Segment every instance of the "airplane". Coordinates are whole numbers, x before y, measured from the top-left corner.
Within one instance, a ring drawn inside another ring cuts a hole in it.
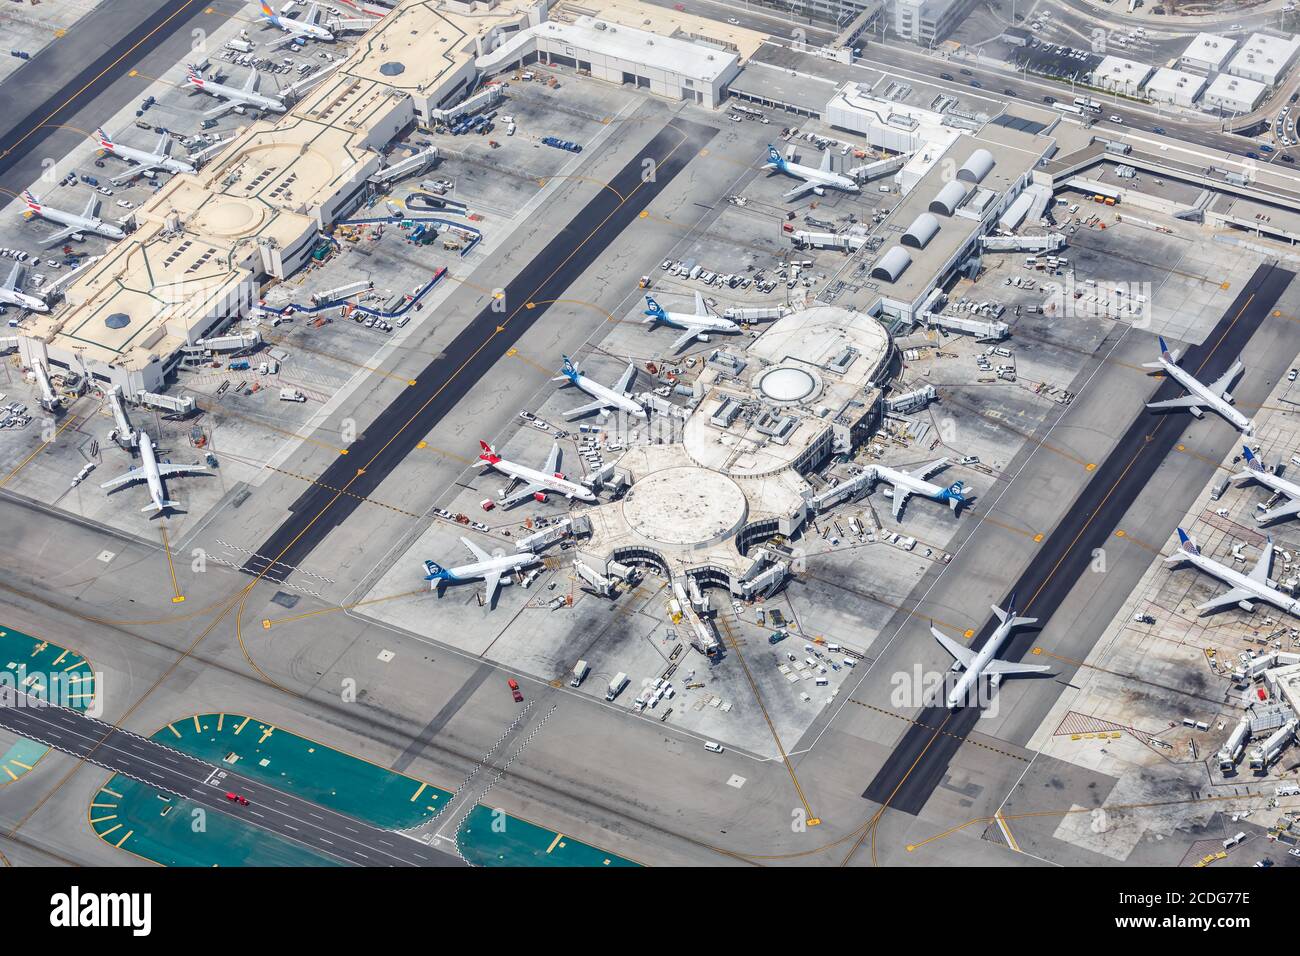
[[[108,394],[115,422],[115,428],[110,434],[110,439],[118,441],[129,447],[134,446],[138,440],[138,433],[132,428],[122,401],[122,387],[115,384]]]
[[[575,363],[566,354],[563,358],[562,375],[551,380],[557,382],[568,382],[595,398],[595,402],[572,409],[564,414],[565,419],[570,420],[592,412],[600,412],[603,416],[615,409],[625,412],[635,418],[647,418],[645,409],[634,399],[629,396],[630,387],[636,376],[635,364],[630,363],[618,381],[612,388],[601,384],[582,374]]]
[[[1300,616],[1300,600],[1294,599],[1275,588],[1269,578],[1274,547],[1270,536],[1255,566],[1248,575],[1205,556],[1192,538],[1180,526],[1177,530],[1181,546],[1172,554],[1163,558],[1166,563],[1188,563],[1205,573],[1230,585],[1230,589],[1218,597],[1196,607],[1201,616],[1235,605],[1248,612],[1253,612],[1256,601],[1268,604],[1294,616]]]
[[[702,342],[709,342],[709,332],[733,332],[739,330],[739,325],[734,321],[713,315],[707,308],[702,295],[695,291],[695,313],[682,313],[665,311],[649,294],[645,297],[647,308],[644,312],[643,324],[652,324],[659,322],[687,330],[671,344],[674,351],[679,349],[692,339],[698,339]]]
[[[1154,410],[1168,410],[1185,409],[1198,419],[1203,417],[1202,406],[1206,406],[1217,412],[1247,436],[1253,432],[1253,422],[1230,406],[1233,399],[1227,388],[1245,367],[1238,359],[1222,377],[1207,386],[1177,364],[1180,355],[1178,351],[1170,352],[1163,337],[1158,337],[1161,358],[1156,362],[1142,364],[1144,368],[1164,371],[1191,394],[1183,398],[1147,403],[1148,408]]]
[[[47,303],[43,298],[25,293],[20,290],[23,268],[20,263],[15,263],[8,277],[0,287],[0,303],[14,306],[36,312],[46,312],[50,309]]]
[[[287,107],[281,98],[257,93],[259,76],[255,70],[251,72],[248,79],[243,87],[235,87],[207,79],[202,74],[195,66],[189,65],[187,69],[187,84],[200,92],[220,98],[225,101],[204,113],[205,117],[214,118],[232,110],[242,112],[247,109],[273,113],[284,113]]]
[[[790,201],[801,197],[811,192],[818,196],[824,196],[826,187],[852,193],[861,192],[858,183],[851,178],[831,171],[832,156],[829,150],[823,153],[821,165],[817,168],[796,164],[783,159],[775,147],[769,144],[769,160],[762,168],[772,171],[778,171],[805,181],[785,193],[783,199]]]
[[[426,571],[425,580],[430,582],[430,588],[442,596],[447,584],[464,582],[481,579],[485,582],[488,608],[493,608],[501,584],[509,582],[508,573],[541,562],[541,556],[531,551],[509,554],[502,552],[491,555],[462,536],[460,540],[475,559],[472,563],[453,568],[445,568],[432,561],[426,560],[424,564]]]
[[[1000,623],[980,650],[975,652],[943,634],[931,622],[930,632],[954,658],[953,670],[964,669],[965,672],[945,698],[945,705],[951,710],[971,703],[970,693],[984,673],[990,676],[992,687],[996,688],[1004,676],[1049,672],[1048,666],[1021,664],[998,659],[996,654],[1015,627],[1034,624],[1038,619],[1015,616],[1015,592],[1009,598],[1006,610],[990,606]]]
[[[482,468],[489,467],[512,478],[512,487],[515,482],[525,482],[525,487],[512,495],[507,488],[500,501],[503,507],[509,508],[531,496],[539,502],[546,502],[549,491],[560,494],[571,500],[575,498],[590,502],[596,501],[596,496],[590,488],[580,483],[567,480],[558,470],[560,451],[558,443],[554,444],[543,470],[538,471],[501,458],[489,444],[480,440],[482,452],[477,463]]]
[[[267,22],[283,31],[286,35],[266,45],[271,49],[288,44],[299,38],[333,42],[335,38],[332,32],[319,24],[321,12],[318,2],[310,2],[302,19],[296,19],[278,16],[266,1],[260,3],[262,17]],[[288,8],[287,3],[282,11]]]
[[[52,245],[84,233],[94,233],[110,239],[119,240],[125,238],[125,232],[119,227],[105,222],[96,216],[98,205],[98,197],[92,194],[82,214],[78,215],[43,205],[29,190],[24,190],[22,196],[29,210],[36,216],[66,227],[55,232],[44,240],[45,245]]]
[[[168,508],[179,507],[179,502],[165,499],[162,481],[164,476],[207,471],[207,466],[197,464],[189,465],[159,464],[155,455],[155,446],[146,432],[142,430],[138,433],[142,463],[141,467],[132,469],[122,475],[101,484],[101,488],[110,489],[121,487],[139,481],[147,482],[151,503],[142,508],[142,512],[161,512]]]
[[[1261,461],[1255,457],[1248,447],[1243,446],[1243,453],[1246,460],[1246,469],[1232,476],[1234,481],[1238,481],[1240,486],[1252,481],[1259,483],[1276,494],[1284,495],[1289,501],[1271,509],[1266,509],[1264,504],[1256,505],[1260,513],[1256,515],[1256,522],[1263,527],[1279,519],[1300,514],[1300,484],[1281,477],[1265,467]]]
[[[947,502],[954,514],[958,514],[960,507],[974,497],[973,489],[967,488],[961,480],[946,487],[931,483],[927,479],[947,466],[949,460],[942,458],[909,472],[882,465],[870,465],[874,473],[874,480],[884,480],[892,485],[893,513],[895,520],[901,520],[902,512],[911,494],[918,494],[936,501]]]
[[[136,165],[111,180],[114,184],[127,182],[152,171],[163,171],[171,173],[193,173],[197,170],[193,164],[170,156],[171,134],[166,132],[162,133],[153,153],[113,142],[101,127],[94,132],[99,144],[105,151]]]

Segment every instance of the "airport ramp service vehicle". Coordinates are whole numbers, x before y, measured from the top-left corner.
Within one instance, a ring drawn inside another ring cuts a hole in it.
[[[1164,372],[1190,393],[1182,398],[1147,403],[1148,408],[1155,411],[1186,410],[1198,419],[1204,416],[1202,406],[1208,407],[1219,414],[1246,435],[1251,435],[1254,423],[1231,406],[1233,400],[1228,388],[1244,369],[1244,364],[1239,359],[1221,376],[1210,384],[1204,384],[1178,365],[1179,351],[1170,352],[1163,337],[1159,337],[1160,356],[1157,362],[1143,363],[1143,368]]]

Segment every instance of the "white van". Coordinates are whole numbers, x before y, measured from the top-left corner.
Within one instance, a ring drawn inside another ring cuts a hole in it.
[[[720,744],[712,741],[706,741],[704,745],[705,749],[714,753],[722,753],[724,749]]]

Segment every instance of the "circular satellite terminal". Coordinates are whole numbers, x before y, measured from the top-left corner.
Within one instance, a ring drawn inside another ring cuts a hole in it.
[[[111,329],[121,329],[126,327],[131,321],[129,315],[120,312],[111,314],[105,319],[105,325]]]
[[[817,381],[811,373],[803,369],[795,367],[778,367],[763,373],[758,382],[759,391],[771,401],[782,403],[795,403],[803,400],[812,394],[817,387]]]
[[[745,522],[747,515],[747,500],[736,482],[722,474],[695,466],[680,466],[653,473],[637,482],[623,504],[623,515],[630,527],[643,538],[665,545],[692,548],[705,548],[733,536]]]
[[[390,61],[381,65],[379,69],[380,73],[385,76],[397,76],[404,72],[405,68],[402,63],[395,61]]]

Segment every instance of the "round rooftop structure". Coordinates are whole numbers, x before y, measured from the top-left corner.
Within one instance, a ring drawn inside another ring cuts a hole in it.
[[[105,324],[108,328],[118,330],[126,327],[131,321],[130,316],[125,313],[119,312],[108,315],[105,319]]]
[[[735,481],[715,471],[695,466],[678,466],[655,472],[636,482],[622,504],[623,518],[636,534],[649,541],[676,547],[706,548],[732,537],[746,521],[748,506],[745,496]]]
[[[810,370],[793,366],[778,366],[761,372],[755,383],[758,390],[763,396],[773,402],[781,404],[797,403],[806,399],[819,389],[820,384],[816,377]]]
[[[382,75],[391,77],[401,75],[405,70],[405,66],[401,62],[395,61],[390,61],[383,64],[379,67],[379,71]]]

